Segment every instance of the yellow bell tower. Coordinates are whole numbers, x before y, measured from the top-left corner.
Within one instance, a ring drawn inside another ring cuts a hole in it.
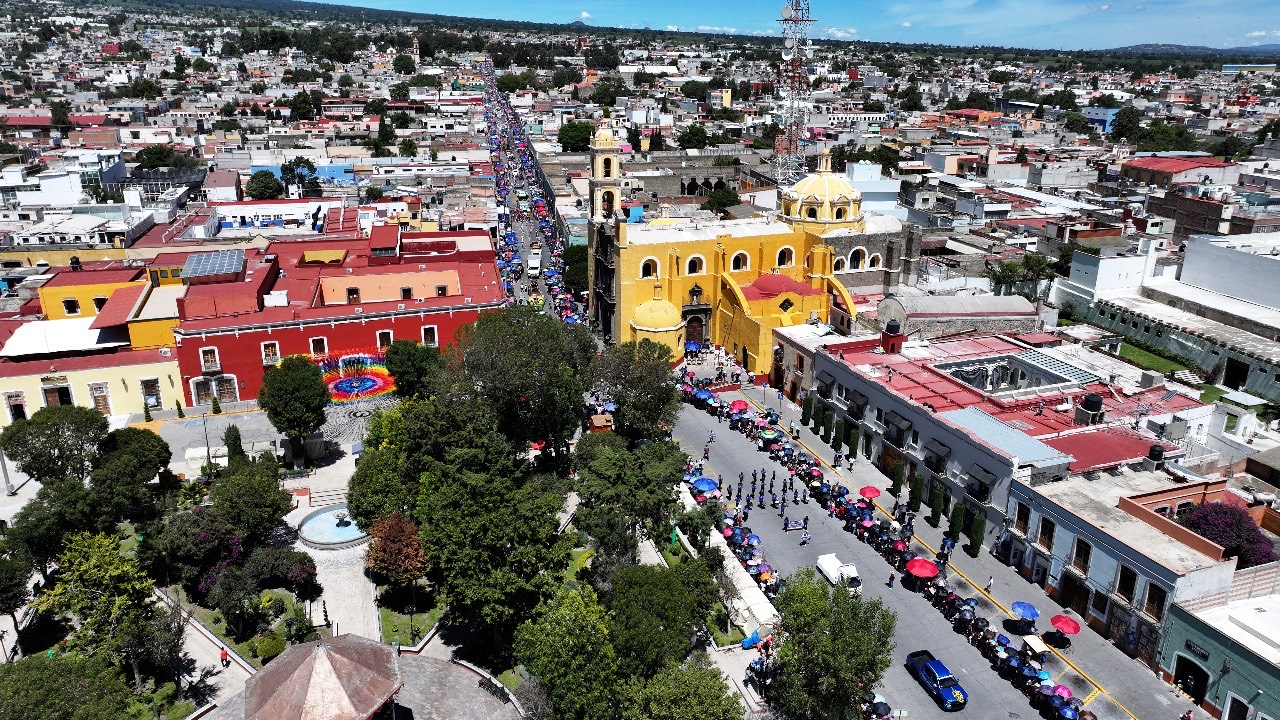
[[[619,145],[616,139],[608,129],[602,128],[596,132],[590,147],[591,152],[592,172],[590,180],[592,211],[592,219],[599,222],[612,217],[617,210],[621,199],[621,164],[619,154]]]

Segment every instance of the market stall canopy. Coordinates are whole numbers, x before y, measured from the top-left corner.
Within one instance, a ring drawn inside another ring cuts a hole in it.
[[[347,633],[338,637],[292,646],[247,681],[244,696],[244,720],[366,720],[382,707],[402,686],[395,650],[391,647]]]

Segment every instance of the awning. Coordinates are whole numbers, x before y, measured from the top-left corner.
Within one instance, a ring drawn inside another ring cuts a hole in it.
[[[911,428],[912,424],[911,422],[894,411],[889,411],[885,416],[887,425],[892,425],[905,432]]]
[[[976,463],[969,466],[968,470],[968,474],[974,479],[985,484],[994,484],[997,478],[996,475],[987,470]]]
[[[847,399],[849,403],[859,408],[864,408],[868,403],[868,397],[864,394],[852,388],[846,388]]]
[[[924,442],[924,449],[931,453],[940,459],[947,459],[951,453],[951,449],[947,446],[937,441],[936,439],[930,438]]]

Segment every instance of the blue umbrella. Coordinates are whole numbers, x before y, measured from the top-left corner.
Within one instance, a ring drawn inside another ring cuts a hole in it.
[[[1028,620],[1034,620],[1039,617],[1040,613],[1037,608],[1029,603],[1022,601],[1013,602],[1012,609],[1013,613],[1021,619]]]
[[[711,392],[704,388],[698,390],[694,395],[695,398],[703,400],[710,400],[713,396]]]
[[[717,488],[717,484],[715,480],[706,477],[695,480],[691,485],[696,489],[703,492],[708,492]]]
[[[754,533],[752,533],[746,536],[746,543],[753,546],[757,546],[761,543],[761,539],[759,535]]]
[[[617,403],[613,402],[607,402],[602,406],[605,411],[610,412],[615,412],[618,408]]]
[[[701,350],[702,346],[700,342],[694,341],[689,341],[685,343],[685,350],[688,352],[697,352]]]
[[[1079,712],[1074,708],[1066,704],[1065,706],[1061,707],[1058,712],[1060,717],[1064,720],[1078,720],[1079,716]]]

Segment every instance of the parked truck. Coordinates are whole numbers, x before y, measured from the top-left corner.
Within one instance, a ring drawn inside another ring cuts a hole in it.
[[[907,668],[937,701],[944,710],[959,710],[967,704],[967,693],[956,678],[943,663],[938,660],[928,650],[920,650],[907,656]]]
[[[817,569],[826,579],[834,585],[844,587],[853,596],[860,596],[862,592],[862,584],[855,565],[851,563],[841,563],[834,553],[818,556],[816,563]]]

